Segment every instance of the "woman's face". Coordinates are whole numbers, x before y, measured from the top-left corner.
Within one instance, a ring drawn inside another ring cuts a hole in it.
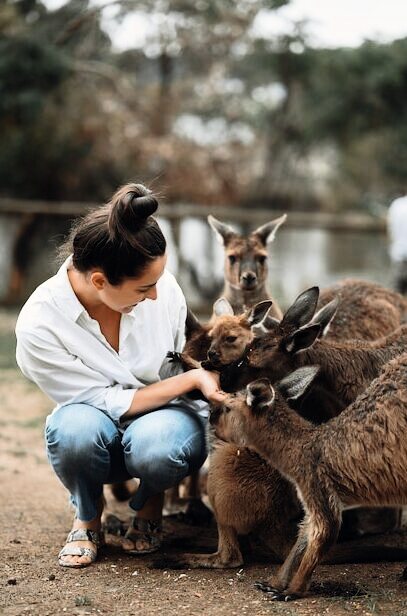
[[[120,285],[111,285],[102,272],[93,272],[91,276],[92,283],[97,290],[99,300],[114,311],[126,314],[130,312],[138,304],[146,299],[156,300],[157,296],[156,284],[163,273],[166,265],[167,255],[153,259],[141,276],[137,278],[126,278]]]

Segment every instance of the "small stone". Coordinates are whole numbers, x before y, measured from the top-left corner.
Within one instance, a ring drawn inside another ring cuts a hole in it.
[[[11,578],[7,580],[7,584],[10,585],[16,585],[17,583],[17,582],[16,578]]]
[[[51,574],[48,576],[48,580],[50,581],[54,581],[56,577],[55,574]]]

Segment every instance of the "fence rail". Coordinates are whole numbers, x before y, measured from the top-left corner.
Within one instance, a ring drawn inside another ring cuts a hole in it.
[[[317,212],[302,212],[295,211],[289,212],[285,226],[289,228],[339,230],[366,232],[377,231],[386,232],[386,220],[382,217],[375,217],[368,214],[353,212],[339,213]],[[159,213],[160,217],[176,222],[189,217],[206,218],[209,213],[223,220],[239,223],[245,226],[251,226],[259,225],[284,213],[283,212],[267,209],[234,207],[230,206],[209,206],[180,203],[168,205],[160,205]],[[0,214],[40,214],[54,216],[81,216],[93,207],[97,207],[98,204],[75,202],[30,201],[17,199],[0,198]]]

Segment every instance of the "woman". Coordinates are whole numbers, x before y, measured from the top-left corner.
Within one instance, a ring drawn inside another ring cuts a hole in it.
[[[141,485],[129,504],[137,513],[127,533],[123,548],[132,553],[145,553],[159,549],[161,537],[162,492],[202,466],[206,456],[203,407],[184,396],[197,388],[209,400],[220,397],[218,374],[199,369],[165,378],[165,358],[168,350],[180,351],[183,345],[186,314],[185,299],[173,276],[166,269],[166,243],[158,224],[152,216],[158,206],[157,199],[141,184],[129,184],[118,190],[108,204],[89,213],[74,226],[65,245],[68,256],[56,275],[39,286],[21,310],[16,327],[18,364],[23,373],[55,401],[57,406],[47,418],[45,431],[48,458],[57,475],[69,492],[76,511],[73,527],[59,556],[59,565],[66,567],[84,567],[95,561],[102,541],[101,524],[103,484],[139,477]]]

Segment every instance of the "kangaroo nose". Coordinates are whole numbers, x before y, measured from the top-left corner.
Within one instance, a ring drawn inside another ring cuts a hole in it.
[[[218,354],[215,350],[211,349],[208,352],[208,356],[209,360],[217,360],[219,358]]]
[[[252,283],[257,279],[256,274],[255,274],[251,272],[248,272],[242,275],[242,280],[247,283]]]

